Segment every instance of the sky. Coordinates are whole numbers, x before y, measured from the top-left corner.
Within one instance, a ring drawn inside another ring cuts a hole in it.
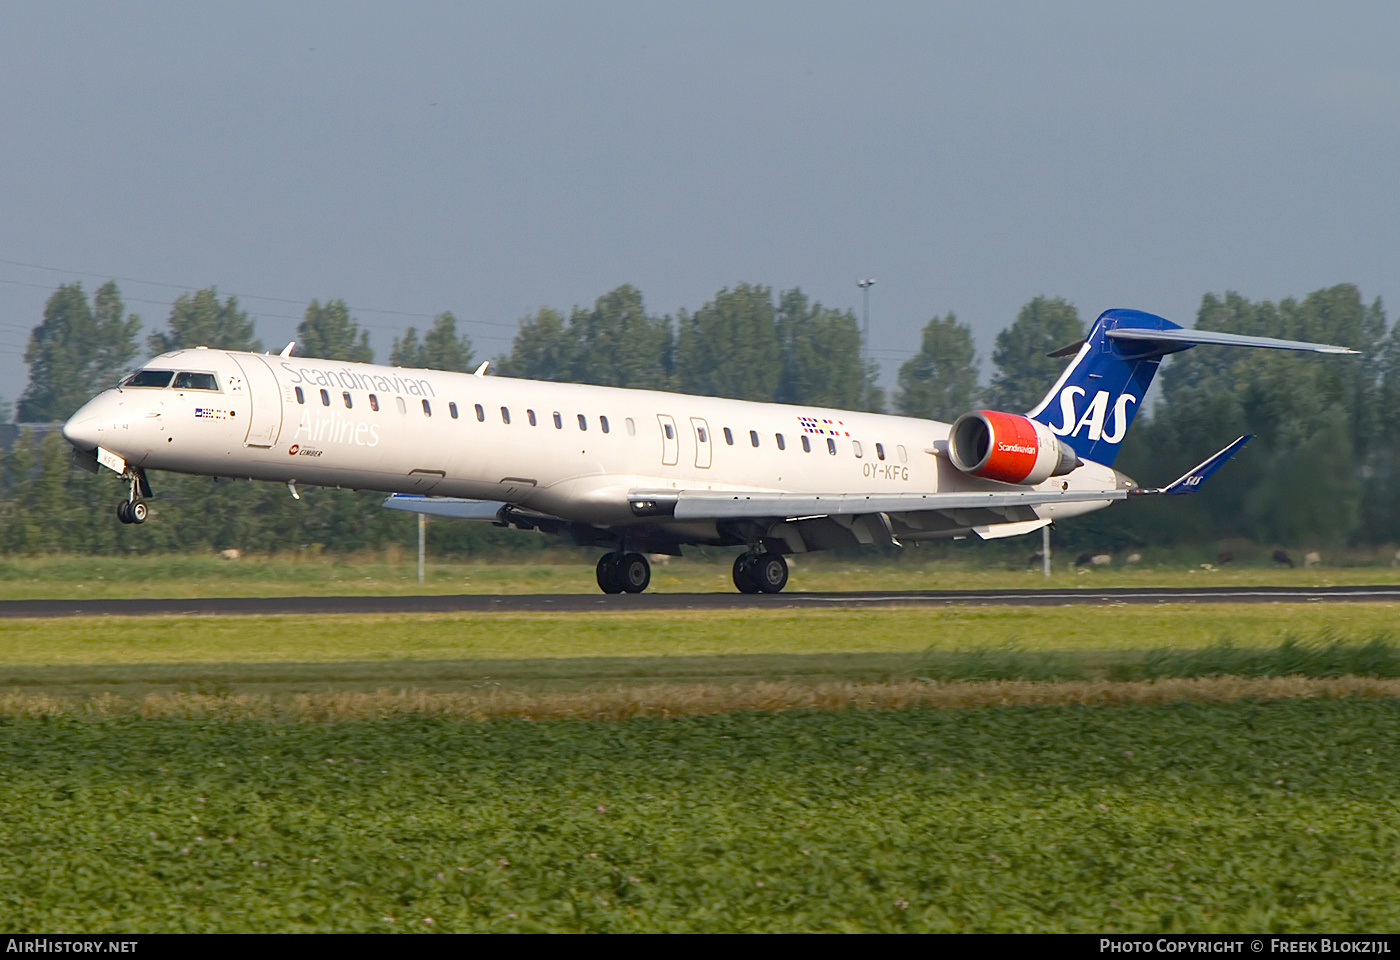
[[[857,279],[870,278],[871,349],[889,385],[930,318],[950,311],[972,327],[983,360],[1022,304],[1039,294],[1068,298],[1087,321],[1108,307],[1137,307],[1190,326],[1203,293],[1230,291],[1273,301],[1343,282],[1400,302],[1400,5],[1392,3],[914,3],[754,2],[246,3],[10,2],[0,43],[0,395],[14,401],[25,385],[24,344],[57,285],[80,280],[88,291],[113,277],[147,330],[162,328],[176,295],[210,285],[239,297],[268,349],[282,348],[310,299],[345,299],[385,360],[394,336],[451,309],[484,358],[507,352],[518,320],[545,305],[564,310],[630,282],[654,315],[694,309],[741,281],[801,290],[829,307],[863,309]]]

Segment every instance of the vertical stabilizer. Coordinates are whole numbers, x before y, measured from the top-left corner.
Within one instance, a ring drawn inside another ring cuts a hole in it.
[[[1151,313],[1127,309],[1110,309],[1098,317],[1076,356],[1044,399],[1027,416],[1047,426],[1083,460],[1111,466],[1145,395],[1163,355],[1188,348],[1193,344],[1181,342],[1114,339],[1108,335],[1113,330],[1156,331],[1182,330],[1179,326]]]

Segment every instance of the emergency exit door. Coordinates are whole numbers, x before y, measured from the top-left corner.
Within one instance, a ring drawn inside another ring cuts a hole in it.
[[[658,419],[662,435],[662,464],[668,466],[675,466],[678,462],[679,438],[674,420],[670,415],[658,414]]]
[[[711,465],[712,459],[712,438],[707,422],[700,418],[690,418],[696,446],[695,467],[707,470]]]

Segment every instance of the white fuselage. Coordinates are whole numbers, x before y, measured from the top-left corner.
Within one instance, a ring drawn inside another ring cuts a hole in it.
[[[64,430],[75,446],[111,450],[133,467],[186,473],[500,501],[566,520],[609,528],[636,523],[626,495],[636,490],[734,490],[796,493],[923,493],[1007,489],[1006,485],[959,473],[945,454],[949,424],[915,418],[647,391],[202,349],[165,353],[143,369],[214,374],[217,389],[130,386],[106,391],[77,412]],[[1113,490],[1122,478],[1108,467],[1090,463],[1030,489],[1088,491]],[[1072,516],[1106,505],[1108,500],[1038,505],[1039,518]],[[714,537],[714,525],[674,523],[677,539],[701,542]]]

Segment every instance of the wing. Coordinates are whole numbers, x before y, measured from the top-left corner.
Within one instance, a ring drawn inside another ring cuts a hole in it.
[[[635,515],[679,523],[708,522],[740,539],[781,539],[797,551],[975,535],[985,540],[1028,533],[1051,522],[1033,508],[1049,503],[1104,504],[1127,497],[1129,489],[1122,489],[1068,492],[1023,490],[983,492],[884,494],[790,494],[756,491],[636,491],[628,497]]]
[[[633,511],[637,516],[668,516],[680,520],[712,520],[757,518],[780,519],[799,519],[829,516],[856,516],[880,513],[897,514],[967,510],[1000,510],[1016,507],[1033,507],[1041,504],[1099,502],[1125,499],[1130,491],[1126,489],[1089,491],[1014,491],[892,494],[793,494],[751,491],[636,491],[628,495]]]

